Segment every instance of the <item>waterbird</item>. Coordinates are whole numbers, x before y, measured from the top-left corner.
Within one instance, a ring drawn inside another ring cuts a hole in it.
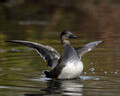
[[[51,70],[49,71],[44,71],[45,74],[47,78],[52,78],[53,80],[60,79],[71,79],[78,78],[78,76],[80,76],[83,70],[83,62],[81,61],[81,57],[86,53],[94,49],[98,44],[104,42],[102,41],[97,41],[91,42],[83,46],[84,47],[73,48],[70,43],[69,39],[74,38],[76,38],[77,37],[73,35],[72,32],[68,31],[69,30],[65,30],[61,33],[60,37],[61,43],[63,46],[63,53],[60,57],[60,55],[54,48],[50,46],[37,43],[28,41],[18,40],[7,40],[6,42],[18,43],[32,48],[36,50],[40,55],[47,63],[47,66],[51,67]]]

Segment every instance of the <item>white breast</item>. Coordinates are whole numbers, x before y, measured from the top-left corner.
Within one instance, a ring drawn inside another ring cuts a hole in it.
[[[76,78],[82,73],[83,69],[83,63],[79,60],[80,61],[76,61],[72,62],[74,61],[70,62],[72,61],[67,62],[66,66],[63,68],[59,76],[57,77],[60,79],[67,79]]]

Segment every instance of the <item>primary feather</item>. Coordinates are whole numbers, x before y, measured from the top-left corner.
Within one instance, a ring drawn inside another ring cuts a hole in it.
[[[49,63],[46,65],[49,66],[53,69],[57,64],[60,57],[59,53],[52,47],[48,46],[49,45],[44,45],[32,42],[19,40],[8,40],[10,41],[5,41],[8,42],[17,43],[30,47],[34,49],[39,53],[37,54],[41,54],[40,55],[45,61],[45,62]]]

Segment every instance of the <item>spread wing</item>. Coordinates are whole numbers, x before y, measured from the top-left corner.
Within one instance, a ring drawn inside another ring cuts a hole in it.
[[[8,42],[17,43],[30,47],[34,49],[39,53],[37,54],[41,54],[40,55],[45,61],[46,62],[49,64],[46,66],[49,66],[53,69],[57,64],[60,57],[59,53],[53,48],[49,46],[36,43],[27,41],[17,40],[8,40],[10,41],[5,41]]]
[[[82,47],[75,48],[76,51],[79,57],[81,58],[82,56],[83,55],[88,52],[94,49],[98,44],[104,42],[102,41],[93,41],[95,42],[91,42]]]

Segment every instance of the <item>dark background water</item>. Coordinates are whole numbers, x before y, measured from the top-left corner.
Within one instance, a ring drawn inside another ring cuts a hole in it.
[[[0,3],[0,96],[63,96],[120,96],[120,42],[119,44],[120,38],[120,0],[51,0],[53,1],[47,0],[1,0]],[[79,47],[84,45],[89,42],[94,41],[101,40],[105,41],[105,42],[97,46],[97,48],[91,52],[90,52],[83,56],[82,60],[84,64],[84,70],[81,76],[80,75],[81,80],[59,80],[54,82],[44,77],[43,70],[51,70],[45,66],[47,65],[34,50],[17,44],[13,44],[4,42],[6,40],[11,40],[15,39],[20,40],[24,40],[36,42],[54,47],[62,55],[62,46],[59,39],[59,36],[62,30],[69,30],[79,37],[79,39],[71,40],[71,45],[74,47]]]

